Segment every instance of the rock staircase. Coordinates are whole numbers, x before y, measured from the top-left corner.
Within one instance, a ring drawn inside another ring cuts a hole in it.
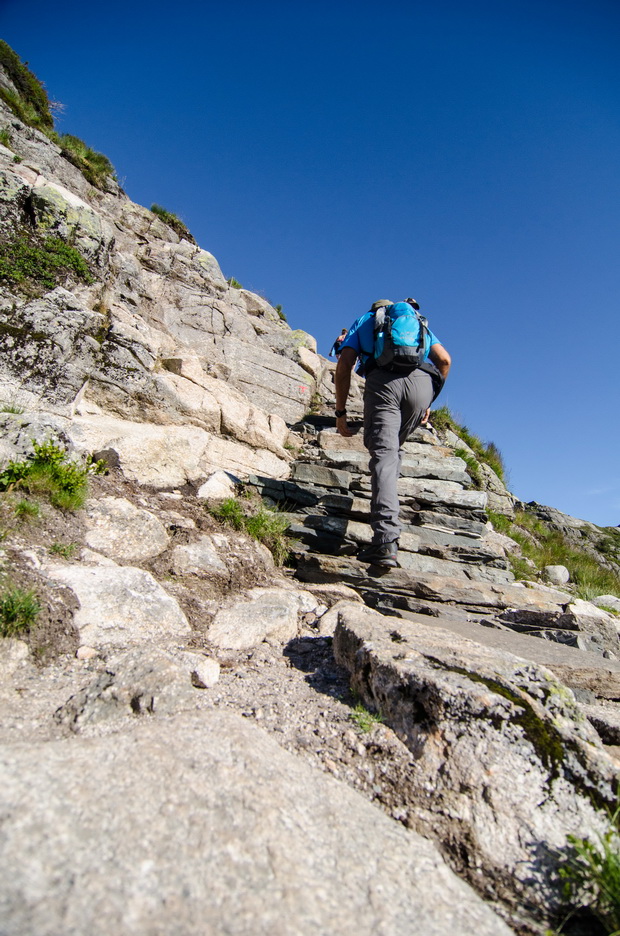
[[[487,518],[487,492],[474,489],[465,464],[433,429],[419,428],[405,445],[399,489],[403,530],[400,541],[398,569],[382,570],[360,563],[355,557],[359,546],[371,540],[369,456],[363,445],[360,418],[350,421],[355,434],[345,439],[336,433],[334,416],[326,412],[308,417],[294,427],[302,446],[287,482],[255,475],[249,480],[263,497],[288,514],[298,580],[310,584],[343,584],[355,590],[367,606],[391,616],[450,629],[454,633],[548,666],[588,704],[620,698],[620,671],[618,635],[610,615],[560,589],[529,581],[515,581],[507,552],[515,543],[494,531]],[[620,743],[620,718],[607,712],[596,725],[605,742]]]

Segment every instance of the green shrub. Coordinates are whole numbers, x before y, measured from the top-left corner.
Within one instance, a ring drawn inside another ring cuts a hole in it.
[[[289,541],[285,534],[288,527],[288,520],[281,514],[261,504],[258,508],[252,511],[248,503],[246,512],[236,498],[229,498],[210,509],[211,514],[236,530],[244,532],[256,540],[264,544],[272,553],[276,565],[283,565],[288,558],[290,551]]]
[[[33,590],[25,590],[13,587],[9,587],[0,594],[0,637],[12,637],[28,629],[34,622],[41,608]]]
[[[195,240],[184,223],[175,215],[157,204],[153,204],[149,210],[175,231],[179,237],[183,238],[195,244]]]
[[[243,288],[241,283],[233,277],[230,277],[227,281],[229,286],[233,288],[239,289]]]
[[[275,311],[277,312],[279,317],[281,321],[287,322],[287,318],[285,312],[284,314],[282,306],[283,305],[279,304],[274,306]]]
[[[610,817],[610,826],[606,833],[597,836],[596,840],[568,835],[568,840],[571,850],[562,863],[560,875],[564,882],[564,896],[580,909],[587,908],[602,925],[606,933],[615,936],[620,932],[620,831],[618,823],[618,810]]]
[[[7,148],[11,148],[11,135],[7,127],[0,129],[0,143]]]
[[[52,441],[41,443],[33,442],[33,452],[23,461],[11,461],[0,473],[0,491],[20,489],[32,494],[46,496],[54,506],[68,510],[76,510],[83,506],[87,495],[89,473],[99,471],[98,464],[76,462],[68,460],[66,451]]]
[[[83,281],[89,284],[95,282],[87,263],[78,250],[57,237],[38,238],[33,235],[21,235],[12,240],[0,242],[0,279],[28,289],[39,288],[52,289],[73,280]]]

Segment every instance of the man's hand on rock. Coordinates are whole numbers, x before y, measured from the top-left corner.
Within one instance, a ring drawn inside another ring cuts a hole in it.
[[[336,429],[338,433],[344,437],[350,437],[354,434],[348,427],[346,415],[336,418]]]

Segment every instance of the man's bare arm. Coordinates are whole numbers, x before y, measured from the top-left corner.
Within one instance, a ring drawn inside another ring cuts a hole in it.
[[[451,356],[443,346],[437,343],[430,348],[429,356],[432,362],[437,368],[444,379],[447,377],[451,366]]]
[[[345,410],[350,388],[351,378],[351,374],[357,359],[357,352],[349,347],[345,347],[340,354],[337,365],[335,375],[335,384],[336,410]],[[340,435],[347,436],[353,435],[347,426],[346,415],[336,419],[336,428]]]

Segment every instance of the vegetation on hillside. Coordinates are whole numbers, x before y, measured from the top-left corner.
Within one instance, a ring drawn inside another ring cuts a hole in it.
[[[154,214],[175,231],[179,237],[185,239],[194,244],[197,243],[186,226],[176,215],[168,211],[158,204],[152,204],[150,210]]]
[[[451,412],[448,407],[444,406],[432,411],[431,416],[431,422],[434,428],[439,431],[449,429],[459,437],[473,452],[478,461],[487,464],[504,483],[506,479],[506,471],[502,456],[494,442],[484,443],[465,426],[460,424]],[[475,482],[475,474],[479,477],[479,470],[476,465],[472,472],[473,457],[461,449],[458,454],[462,457],[466,454],[465,460]]]
[[[21,60],[11,47],[4,41],[0,39],[0,65],[5,71],[16,89],[17,94],[0,87],[0,96],[20,120],[27,125],[35,127],[43,132],[48,134],[53,131],[54,121],[51,111],[51,106],[45,89],[38,79]]]
[[[572,542],[560,531],[551,527],[534,514],[522,510],[516,512],[514,519],[488,511],[489,517],[496,530],[512,538],[521,547],[522,557],[515,556],[511,558],[512,569],[518,579],[530,579],[534,571],[527,560],[534,563],[536,571],[540,572],[548,565],[562,565],[567,568],[578,597],[588,600],[603,594],[620,596],[620,576],[610,568],[606,568],[601,561],[609,554],[615,557],[620,553],[620,534],[612,530],[600,529],[600,538],[593,540],[590,551]],[[594,549],[600,553],[600,560],[593,554]]]
[[[61,148],[62,154],[78,168],[92,185],[104,190],[109,179],[116,180],[114,168],[108,157],[95,151],[77,137],[70,134],[59,135],[54,128],[53,108],[59,106],[51,104],[44,86],[6,42],[0,39],[0,66],[4,69],[16,90],[0,87],[0,97],[23,123],[44,133]],[[10,144],[10,132],[5,127],[4,144]]]
[[[116,178],[114,167],[106,156],[92,149],[79,138],[70,134],[58,135],[54,133],[49,135],[61,148],[62,153],[72,164],[76,166],[93,186],[100,189],[105,189],[107,180]]]
[[[288,527],[288,521],[285,516],[272,509],[267,508],[261,503],[257,506],[247,503],[243,504],[236,498],[232,497],[211,508],[211,514],[235,530],[243,532],[266,546],[272,553],[275,563],[280,566],[284,564],[288,558],[290,550],[289,541],[285,534]]]
[[[59,285],[65,285],[69,280],[86,282],[88,285],[94,281],[87,262],[78,250],[57,237],[41,237],[29,232],[24,232],[14,237],[0,242],[0,280],[23,288],[26,293],[35,295],[42,290],[52,289]]]
[[[10,461],[0,473],[0,491],[23,491],[46,498],[55,506],[67,510],[76,510],[83,506],[87,496],[89,474],[105,470],[101,462],[93,463],[91,459],[84,462],[69,460],[66,450],[52,441],[41,443],[33,442],[33,451],[26,459],[19,461]]]

